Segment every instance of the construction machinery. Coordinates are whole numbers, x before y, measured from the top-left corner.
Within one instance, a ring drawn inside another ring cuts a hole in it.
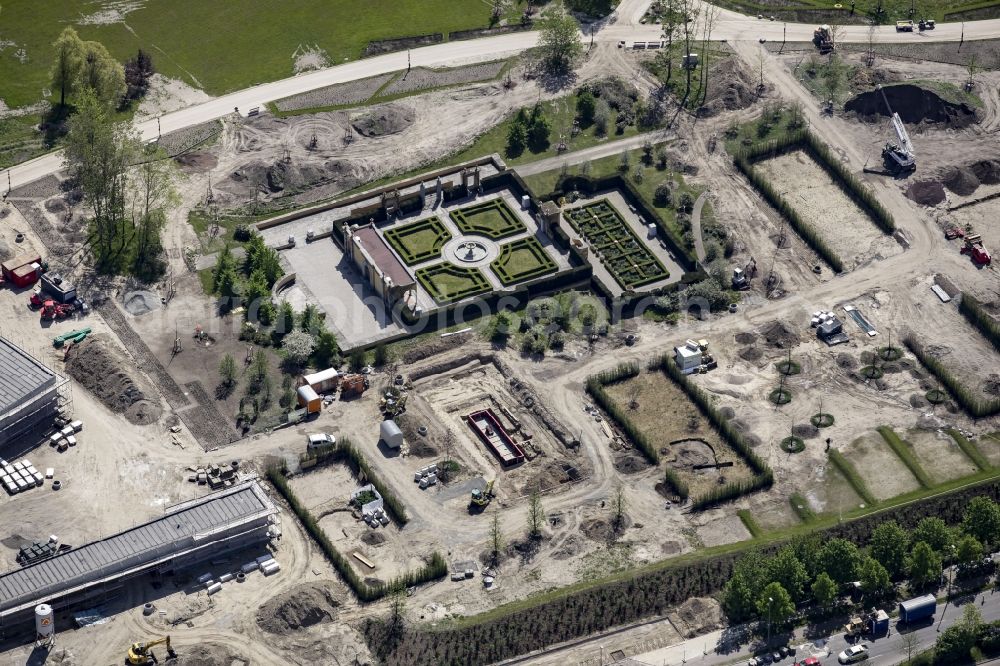
[[[948,240],[964,237],[965,233],[963,229],[959,227],[952,226],[945,230],[945,238]]]
[[[165,645],[168,661],[177,658],[176,652],[172,649],[170,635],[145,642],[137,642],[132,644],[129,649],[125,662],[126,666],[145,666],[160,663],[153,651],[152,648],[159,645]]]
[[[963,254],[968,254],[976,266],[986,266],[991,264],[991,256],[987,249],[983,246],[981,235],[975,234],[964,237],[965,242],[960,252]]]
[[[893,111],[882,86],[878,86],[888,111],[891,116],[891,120],[898,142],[888,141],[883,148],[882,157],[886,168],[895,175],[905,174],[916,170],[915,155],[911,140],[899,115]]]
[[[494,487],[495,479],[488,481],[484,490],[475,487],[471,492],[470,509],[479,510],[484,510],[495,496]]]
[[[741,291],[750,289],[753,278],[757,276],[757,267],[755,259],[752,256],[744,268],[734,268],[732,279],[732,288]]]
[[[871,611],[863,616],[856,616],[851,618],[845,628],[845,638],[849,640],[861,637],[867,634],[873,637],[876,637],[887,633],[889,626],[889,618],[887,613],[883,610],[872,608]]]
[[[919,21],[918,27],[920,31],[931,30],[935,29],[936,25],[935,20],[931,19],[923,19]]]
[[[74,310],[74,306],[70,304],[59,304],[52,300],[45,300],[41,307],[41,320],[55,320],[64,319],[70,316]]]
[[[832,32],[829,25],[821,25],[815,29],[812,40],[814,44],[818,49],[821,54],[826,54],[832,52],[835,48]]]
[[[900,21],[896,21],[896,32],[913,32],[914,24],[912,20],[902,20]]]
[[[340,382],[341,392],[341,397],[344,398],[359,396],[363,394],[369,387],[369,383],[366,377],[360,374],[348,374],[343,376]]]

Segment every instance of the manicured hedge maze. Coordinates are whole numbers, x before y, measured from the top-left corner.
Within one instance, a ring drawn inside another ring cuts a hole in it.
[[[602,263],[621,286],[626,289],[633,288],[668,278],[670,274],[645,244],[639,239],[620,215],[607,200],[601,200],[580,208],[569,210],[565,214],[573,228],[588,241]]]
[[[456,266],[447,262],[442,262],[416,271],[416,278],[439,305],[459,300],[466,297],[492,290],[492,285],[478,268]]]
[[[503,238],[525,231],[525,225],[510,208],[506,205],[502,199],[497,198],[484,203],[478,204],[451,212],[450,216],[458,228],[465,234],[472,234],[484,236],[495,240]]]

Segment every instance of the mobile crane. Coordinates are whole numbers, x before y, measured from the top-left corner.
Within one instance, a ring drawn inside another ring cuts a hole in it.
[[[898,142],[888,141],[882,151],[882,157],[887,169],[895,175],[908,174],[916,169],[915,155],[911,140],[899,115],[893,111],[882,86],[878,86],[888,111],[891,115],[891,120]]]
[[[172,660],[178,656],[172,648],[170,635],[145,642],[137,642],[132,644],[129,649],[124,663],[127,666],[147,666],[160,663],[151,648],[162,644],[166,645],[167,659]]]

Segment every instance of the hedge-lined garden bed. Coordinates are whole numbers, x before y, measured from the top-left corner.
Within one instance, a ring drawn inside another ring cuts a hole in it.
[[[557,265],[535,237],[525,237],[501,246],[499,255],[490,265],[491,269],[503,285],[507,286],[557,271]]]
[[[444,304],[474,295],[491,291],[492,287],[490,283],[479,269],[472,267],[459,267],[445,261],[416,271],[416,277],[419,282],[438,304]]]
[[[952,397],[970,416],[978,418],[994,416],[1000,413],[1000,399],[982,399],[975,394],[974,390],[965,385],[938,360],[926,352],[923,347],[913,335],[909,335],[902,340],[906,346],[929,372],[934,375]]]
[[[438,218],[427,218],[415,222],[391,228],[384,232],[384,237],[407,265],[413,265],[440,256],[443,247],[453,236]]]
[[[464,234],[474,234],[497,240],[525,231],[525,225],[501,198],[496,198],[489,201],[450,212],[451,219]]]

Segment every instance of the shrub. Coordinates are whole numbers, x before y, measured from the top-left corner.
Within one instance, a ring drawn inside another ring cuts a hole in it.
[[[820,412],[809,418],[812,425],[818,428],[825,428],[834,425],[835,419],[832,414]]]
[[[682,501],[688,499],[689,495],[689,489],[686,483],[680,477],[674,469],[667,467],[665,470],[665,478],[664,480],[666,487],[670,488]]]
[[[788,453],[798,453],[804,451],[805,447],[805,443],[800,437],[794,436],[789,436],[782,439],[780,445],[783,450]]]

